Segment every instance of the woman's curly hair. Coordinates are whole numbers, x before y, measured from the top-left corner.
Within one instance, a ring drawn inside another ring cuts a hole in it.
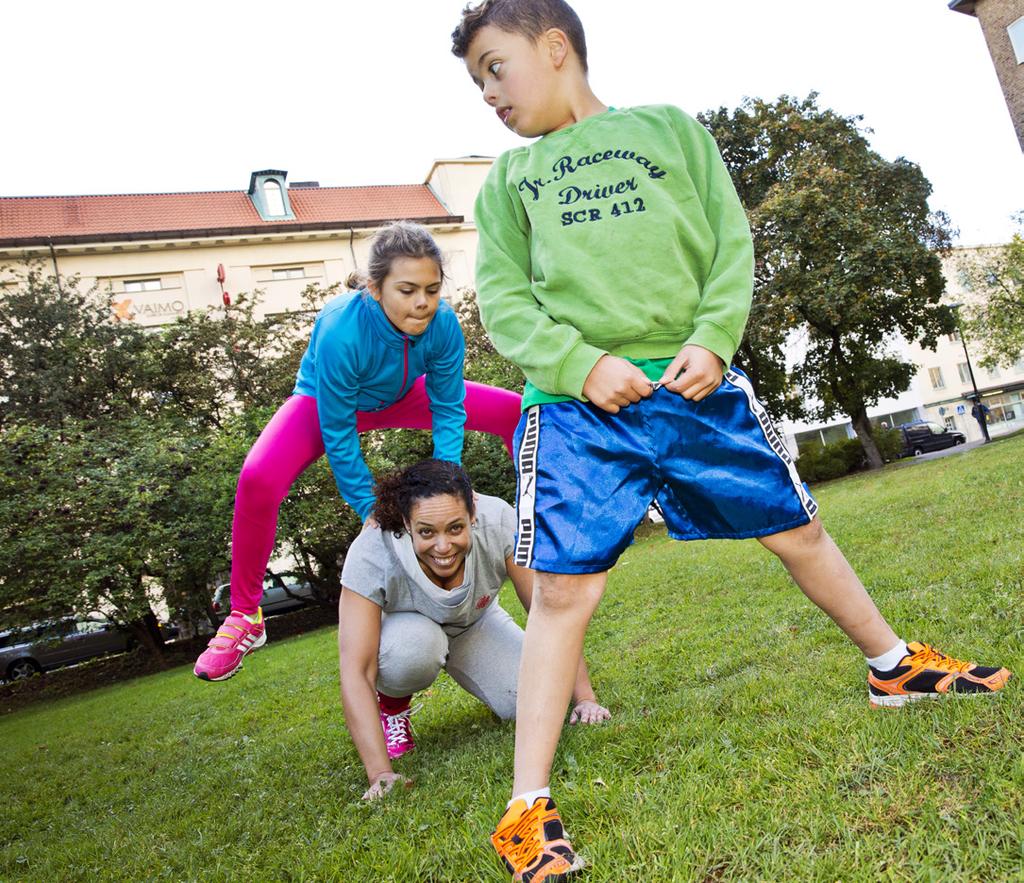
[[[383,531],[390,531],[397,536],[405,531],[414,503],[420,500],[442,495],[450,495],[462,499],[470,516],[474,514],[473,492],[469,477],[458,464],[436,459],[426,459],[404,469],[390,473],[378,479],[375,489],[376,502],[372,513]]]

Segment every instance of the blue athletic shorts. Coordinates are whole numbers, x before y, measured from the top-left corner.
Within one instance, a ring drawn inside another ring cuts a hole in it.
[[[608,570],[632,541],[634,531],[653,502],[664,517],[670,536],[680,540],[757,537],[777,533],[810,522],[818,508],[797,473],[793,460],[745,374],[735,368],[726,372],[721,386],[701,402],[693,402],[663,388],[612,415],[588,403],[574,401],[534,405],[523,414],[515,434],[518,526],[514,556],[516,564],[552,573],[590,573]]]

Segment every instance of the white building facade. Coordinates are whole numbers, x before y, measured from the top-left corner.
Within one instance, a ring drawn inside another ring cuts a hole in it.
[[[983,439],[981,427],[972,414],[975,387],[982,402],[988,409],[989,436],[996,437],[1024,428],[1024,357],[1011,367],[987,370],[980,365],[981,353],[969,338],[965,341],[958,332],[941,338],[933,352],[894,337],[891,345],[892,351],[918,367],[908,390],[897,397],[885,399],[867,410],[873,423],[891,426],[925,419],[964,433],[969,442]],[[794,453],[800,445],[814,441],[828,443],[855,436],[850,421],[845,416],[825,423],[784,421],[781,427]],[[976,259],[997,246],[955,249],[943,262],[947,290],[944,301],[950,304],[969,304],[977,295],[964,288],[960,266],[966,261]],[[799,337],[794,342],[793,357],[799,357]]]

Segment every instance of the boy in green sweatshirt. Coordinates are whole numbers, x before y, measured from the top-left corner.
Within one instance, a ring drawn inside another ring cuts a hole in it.
[[[610,109],[589,89],[584,29],[564,0],[489,0],[464,11],[452,47],[504,125],[535,143],[507,151],[495,163],[478,197],[475,215],[480,237],[476,276],[482,320],[497,349],[523,369],[528,379],[515,443],[518,478],[516,563],[536,570],[534,601],[526,629],[518,692],[513,798],[490,839],[516,881],[559,880],[582,865],[566,838],[549,789],[550,769],[586,631],[612,567],[652,502],[660,509],[672,537],[682,539],[755,537],[781,560],[804,593],[832,618],[867,657],[870,702],[894,707],[921,696],[997,692],[1010,672],[952,659],[921,643],[904,643],[891,629],[822,525],[789,453],[741,370],[728,367],[742,337],[753,291],[753,249],[745,214],[711,135],[698,122],[672,106]]]

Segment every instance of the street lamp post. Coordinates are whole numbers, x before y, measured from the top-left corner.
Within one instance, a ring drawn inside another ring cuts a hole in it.
[[[964,333],[961,325],[959,309],[963,306],[962,302],[948,305],[953,310],[958,332],[964,352],[973,390],[974,404],[972,414],[978,422],[982,432],[985,444],[990,441],[986,415],[976,383]]]

